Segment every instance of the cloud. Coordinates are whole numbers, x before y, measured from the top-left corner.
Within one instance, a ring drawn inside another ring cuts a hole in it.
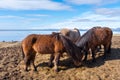
[[[120,0],[108,0],[110,1],[106,0],[65,0],[65,1],[70,3],[79,5],[86,4],[93,4],[98,5],[109,4],[118,2]]]
[[[29,14],[25,14],[23,15],[19,16],[21,15],[0,15],[0,29],[8,29],[6,28],[11,29],[15,29],[20,28],[24,29],[25,28],[30,28],[32,26],[38,25],[38,23],[43,22],[43,17],[45,17],[49,15],[40,14],[42,15],[38,14],[32,14],[34,15]]]
[[[80,16],[76,18],[72,19],[72,22],[95,22],[93,23],[98,22],[120,22],[120,15],[119,17],[117,16],[111,16],[111,17],[104,15],[97,14],[91,13],[91,14],[84,16]]]
[[[0,0],[0,9],[4,9],[15,10],[71,10],[71,6],[63,4],[63,3],[58,2],[54,2],[51,0]]]
[[[0,18],[3,19],[11,19],[9,18],[16,19],[20,19],[31,18],[35,18],[33,19],[37,18],[35,19],[42,17],[50,17],[52,15],[44,14],[25,14],[20,16],[18,15],[6,15],[2,14],[4,15],[0,15]]]
[[[89,19],[75,19],[77,20],[73,20],[73,22],[91,22],[91,20]]]
[[[85,12],[79,16],[74,17],[72,20],[74,22],[120,22],[120,8],[97,8],[97,9],[90,11]]]
[[[100,3],[101,0],[64,0],[71,3],[80,5],[83,4],[93,4]]]
[[[45,25],[44,28],[49,28],[47,27],[52,28],[59,28],[57,29],[65,28],[69,28],[73,29],[75,27],[81,29],[87,29],[91,28],[95,26],[107,26],[111,28],[115,28],[120,27],[120,22],[119,24],[120,20],[120,16],[111,16],[111,17],[104,15],[94,13],[94,12],[89,11],[87,12],[86,12],[78,16],[74,17],[71,19],[69,19],[65,21],[56,23],[49,25]],[[41,27],[35,27],[38,28],[43,28]]]
[[[120,16],[120,8],[97,8],[97,10],[96,8],[94,12],[97,14],[109,16]]]
[[[29,14],[25,16],[27,16],[38,17],[49,17],[51,15],[43,14]]]
[[[14,19],[16,18],[19,19],[23,19],[24,17],[11,15],[0,15],[0,18],[5,19],[15,18]]]
[[[0,22],[4,22],[2,21],[8,22],[12,22],[17,21],[26,23],[25,22],[27,23],[36,22],[40,21],[39,22],[43,20],[48,17],[52,17],[50,15],[44,14],[26,14],[22,15],[0,15]],[[44,17],[45,17],[45,18],[44,19]]]

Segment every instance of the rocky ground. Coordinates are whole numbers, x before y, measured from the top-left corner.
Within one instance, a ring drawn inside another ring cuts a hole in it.
[[[107,55],[107,58],[104,60],[102,59],[103,55],[103,50],[102,50],[96,54],[96,58],[97,62],[96,63],[92,63],[91,60],[91,55],[88,56],[89,58],[87,62],[88,63],[83,63],[82,66],[81,66],[77,68],[75,67],[71,59],[70,59],[65,53],[63,58],[61,58],[60,63],[59,69],[60,69],[58,73],[54,72],[54,70],[53,69],[48,67],[47,63],[49,60],[50,55],[45,55],[37,54],[35,62],[36,65],[38,70],[39,71],[35,72],[31,69],[33,68],[31,66],[30,71],[26,72],[24,70],[24,64],[22,56],[21,46],[19,45],[22,43],[18,42],[0,42],[0,80],[120,80],[120,36],[118,35],[117,35],[113,37],[112,42],[112,50],[111,54]]]

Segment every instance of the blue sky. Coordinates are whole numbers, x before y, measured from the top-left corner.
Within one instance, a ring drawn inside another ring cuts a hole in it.
[[[74,27],[82,29],[90,28],[96,26],[107,26],[111,28],[119,28],[120,26],[120,0],[0,0],[0,29],[46,29],[50,28],[51,29],[55,28],[59,29],[64,28],[74,28]]]

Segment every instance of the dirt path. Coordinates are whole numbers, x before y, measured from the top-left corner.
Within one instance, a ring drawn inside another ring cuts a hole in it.
[[[68,58],[66,53],[62,59],[61,57],[60,64],[59,68],[61,70],[57,73],[54,72],[53,69],[48,67],[47,63],[49,59],[50,55],[37,55],[36,58],[35,63],[37,66],[38,72],[36,72],[32,71],[32,67],[29,72],[25,72],[23,68],[24,64],[23,63],[22,55],[21,51],[20,44],[19,42],[13,43],[6,43],[0,42],[0,80],[120,80],[120,36],[114,36],[112,42],[112,53],[108,55],[106,60],[104,60],[102,59],[103,53],[102,51],[96,54],[97,63],[92,63],[91,60],[91,56],[89,56],[89,60],[81,66],[77,68],[74,65],[71,59]]]

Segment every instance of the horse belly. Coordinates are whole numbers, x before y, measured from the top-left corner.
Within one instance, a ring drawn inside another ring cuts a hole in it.
[[[34,50],[38,53],[43,54],[49,54],[54,53],[54,47],[53,46],[45,45],[41,45],[37,46],[38,45],[34,46]]]

